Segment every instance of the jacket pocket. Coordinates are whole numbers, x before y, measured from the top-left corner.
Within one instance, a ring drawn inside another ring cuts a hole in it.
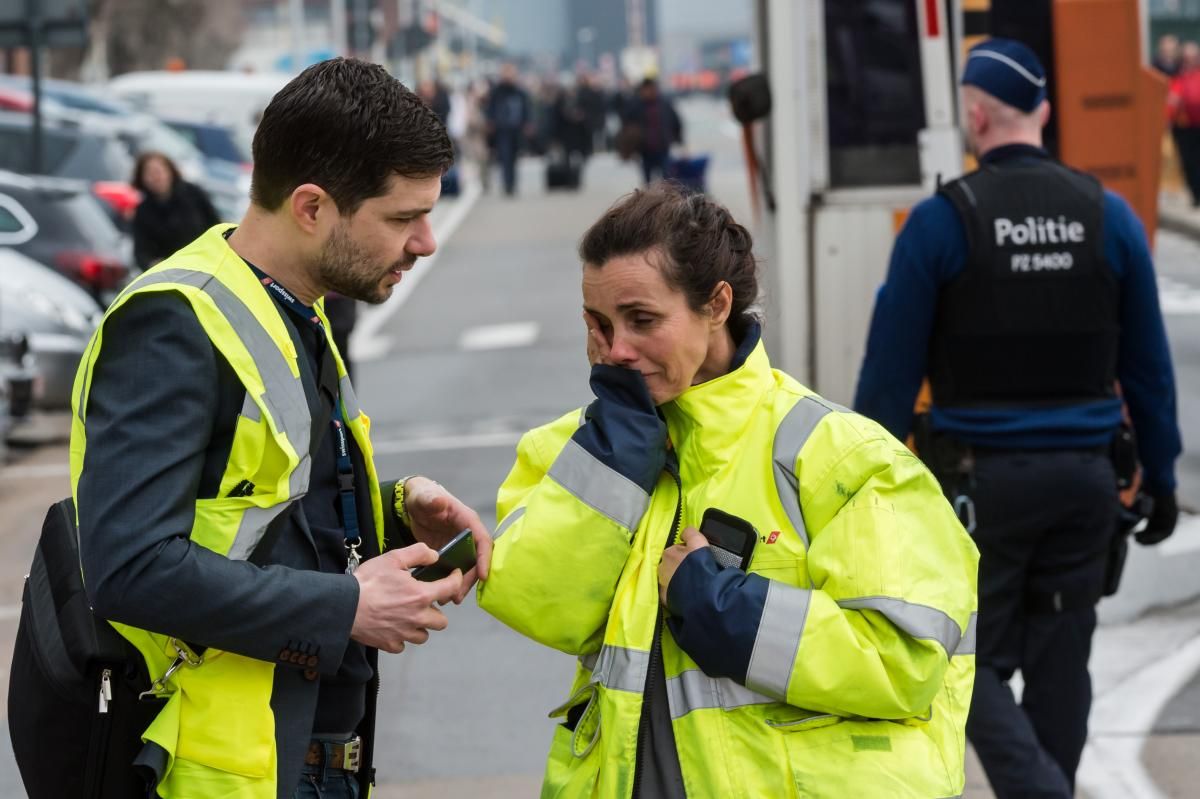
[[[767,557],[757,551],[750,565],[749,572],[796,587],[807,587],[812,584],[807,572],[807,558],[790,555],[785,557]],[[760,543],[760,548],[765,546]]]
[[[963,788],[948,773],[941,751],[925,729],[889,721],[868,721],[821,715],[785,722],[768,722],[783,738],[798,796],[817,799],[857,796],[887,796],[896,799],[933,799],[958,795]]]
[[[594,794],[602,760],[600,742],[601,735],[599,690],[596,685],[590,684],[583,687],[550,714],[551,718],[565,718],[564,722],[556,725],[545,772],[541,795],[542,799],[561,797],[568,799]]]

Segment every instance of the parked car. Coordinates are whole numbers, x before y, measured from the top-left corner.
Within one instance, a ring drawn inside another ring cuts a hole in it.
[[[106,304],[128,279],[132,262],[132,248],[128,237],[119,232],[85,182],[56,178],[36,177],[0,172],[0,246],[10,247],[54,269],[85,289],[94,298],[93,303]]]
[[[199,150],[206,158],[223,161],[235,165],[248,172],[251,165],[249,156],[237,139],[233,130],[225,125],[163,116],[162,121],[173,130],[185,138]]]
[[[238,140],[233,130],[223,125],[176,118],[163,118],[163,122],[173,130],[194,145],[205,156],[205,167],[210,181],[237,186],[235,195],[213,190],[202,182],[222,217],[230,221],[237,221],[243,216],[249,205],[252,165],[247,150]]]
[[[128,105],[100,87],[89,86],[71,81],[52,79],[42,79],[41,84],[43,99],[47,98],[66,108],[107,115],[125,115],[131,110]],[[32,93],[32,83],[30,77],[23,75],[0,75],[0,88],[28,93]]]
[[[31,409],[36,376],[33,356],[30,352],[27,336],[23,332],[7,330],[0,323],[0,464],[7,460],[7,442],[14,429],[26,420]]]
[[[24,334],[33,357],[37,374],[35,401],[42,407],[56,409],[69,407],[76,370],[91,337],[101,317],[101,311],[89,294],[69,280],[34,260],[12,249],[0,247],[0,338],[6,333]]]
[[[43,107],[45,116],[67,124],[75,124],[94,133],[117,136],[133,158],[145,151],[159,151],[173,160],[185,179],[202,187],[209,195],[223,217],[232,220],[240,219],[249,203],[249,177],[240,169],[209,158],[190,137],[181,133],[151,114],[138,110],[100,87],[59,80],[45,80],[43,84]],[[4,107],[3,97],[10,97],[10,107],[28,112],[32,105],[32,89],[29,79],[23,76],[0,76],[0,108]],[[135,195],[130,203],[129,191],[116,186],[103,186],[103,192],[119,210],[119,221],[129,219],[138,199]]]
[[[128,218],[140,200],[140,195],[129,183],[133,167],[133,160],[126,146],[110,131],[91,131],[65,119],[46,117],[43,126],[43,162],[40,174],[86,180],[98,196],[105,200],[117,218]],[[21,173],[32,173],[32,121],[30,113],[0,112],[0,170]]]

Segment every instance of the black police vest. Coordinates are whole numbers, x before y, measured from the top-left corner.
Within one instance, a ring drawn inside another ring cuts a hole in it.
[[[1079,404],[1114,397],[1117,358],[1119,289],[1115,273],[1103,255],[1103,188],[1095,179],[1048,159],[986,166],[940,189],[956,208],[966,229],[969,250],[965,270],[941,288],[930,348],[930,377],[934,403],[942,407],[1029,407]]]

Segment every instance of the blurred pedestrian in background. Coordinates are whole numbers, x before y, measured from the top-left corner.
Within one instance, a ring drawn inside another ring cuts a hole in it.
[[[590,141],[586,154],[590,156],[593,152],[606,149],[607,145],[605,138],[608,108],[608,99],[595,76],[587,72],[579,72],[576,90],[577,103],[583,114]]]
[[[1171,536],[1177,520],[1175,461],[1181,451],[1173,372],[1150,253],[1143,228],[1127,203],[1093,177],[1054,161],[1042,146],[1042,130],[1050,114],[1045,70],[1028,46],[996,38],[973,47],[964,66],[962,95],[968,141],[981,166],[915,207],[895,242],[887,277],[878,293],[854,408],[878,420],[898,439],[914,433],[918,452],[938,477],[980,550],[977,671],[967,731],[998,799],[1072,799],[1093,696],[1088,666],[1098,601],[1111,585],[1108,564],[1121,516],[1116,465],[1135,458],[1113,458],[1124,398],[1137,435],[1145,492],[1154,498],[1154,512],[1136,539],[1147,546]],[[925,376],[933,388],[929,415],[914,417],[914,403]],[[1019,704],[1008,683],[1019,669],[1025,684]]]
[[[976,604],[976,551],[928,470],[878,424],[824,400],[769,364],[754,304],[760,295],[751,235],[712,199],[661,183],[623,198],[595,223],[580,243],[590,382],[596,400],[524,435],[497,502],[496,560],[478,605],[521,633],[580,659],[572,691],[559,710],[541,795],[680,799],[684,797],[773,796],[802,780],[808,797],[959,796],[964,786],[964,726],[974,667],[972,625]]]
[[[641,159],[644,183],[648,184],[657,178],[664,178],[671,146],[683,143],[683,127],[681,119],[672,103],[661,94],[657,81],[648,76],[642,82],[626,116],[626,131]]]
[[[579,189],[583,167],[592,150],[592,135],[586,111],[580,103],[577,87],[558,87],[550,109],[551,129],[551,145],[547,155],[547,188]]]
[[[1178,71],[1172,79],[1168,96],[1168,118],[1181,167],[1194,206],[1200,205],[1200,45],[1188,41],[1182,48]]]
[[[350,348],[350,338],[357,321],[357,302],[354,298],[335,292],[325,294],[325,312],[329,322],[331,336],[338,351],[341,355],[347,375],[353,380],[356,375]]]
[[[532,112],[529,95],[518,84],[518,72],[515,64],[505,63],[502,68],[499,80],[490,93],[487,108],[489,132],[493,139],[494,154],[501,168],[503,187],[506,195],[513,196],[517,188],[516,162],[524,139],[530,132]]]
[[[143,198],[135,212],[132,231],[136,266],[144,270],[190,243],[207,230],[221,221],[212,203],[203,189],[184,180],[174,162],[164,154],[157,152],[145,152],[137,158],[131,184],[142,193]]]
[[[441,82],[433,79],[425,79],[419,83],[417,93],[434,112],[443,125],[447,126],[451,108],[451,102],[449,93]]]
[[[1152,61],[1152,66],[1167,77],[1173,77],[1178,73],[1180,66],[1180,41],[1177,36],[1170,34],[1161,36],[1157,44],[1155,55]]]
[[[475,166],[484,192],[490,191],[491,181],[492,149],[490,141],[487,107],[489,92],[489,88],[486,81],[480,80],[468,86],[465,98],[465,111],[466,121],[461,154]]]

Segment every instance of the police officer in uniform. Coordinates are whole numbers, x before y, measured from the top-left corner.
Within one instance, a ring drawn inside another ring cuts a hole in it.
[[[962,81],[969,141],[981,166],[916,206],[895,243],[885,284],[878,293],[854,409],[881,422],[899,438],[917,432],[913,406],[924,377],[933,389],[927,436],[918,435],[918,449],[938,476],[980,549],[977,675],[967,731],[998,797],[1070,797],[1086,736],[1091,694],[1088,660],[1110,545],[1118,525],[1119,504],[1111,448],[1125,402],[1137,435],[1144,487],[1155,507],[1137,541],[1154,545],[1172,534],[1176,521],[1174,462],[1180,452],[1173,374],[1146,235],[1126,202],[1090,177],[1054,161],[1041,146],[1041,130],[1049,116],[1044,69],[1029,48],[1013,40],[991,39],[970,50]],[[1025,686],[1020,705],[1007,681],[1020,669]]]

